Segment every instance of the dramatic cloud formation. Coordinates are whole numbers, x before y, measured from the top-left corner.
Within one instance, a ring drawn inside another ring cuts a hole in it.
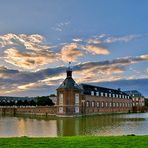
[[[33,34],[29,35],[21,34],[15,35],[17,34],[6,34],[0,36],[0,46],[2,50],[0,54],[3,54],[3,57],[1,59],[10,64],[14,65],[22,70],[35,70],[43,68],[48,64],[54,64],[61,61],[68,62],[70,61],[75,62],[79,62],[79,57],[89,55],[89,56],[98,55],[106,55],[110,54],[110,51],[101,44],[123,41],[124,42],[126,42],[132,40],[135,38],[139,37],[139,35],[131,35],[127,36],[115,37],[110,35],[102,34],[91,38],[86,40],[83,40],[79,38],[75,38],[72,43],[63,43],[65,44],[60,43],[57,45],[47,43],[45,38],[41,35],[37,34]],[[69,24],[67,23],[60,23],[58,27],[61,27]],[[54,51],[55,47],[58,50]]]
[[[9,63],[21,68],[26,69],[35,69],[41,66],[49,63],[53,63],[57,58],[59,56],[50,51],[37,51],[25,52],[21,52],[14,48],[9,48],[11,49],[7,49],[4,53],[6,54],[5,60]]]
[[[52,46],[48,45],[45,41],[44,37],[40,35],[36,34],[29,35],[21,34],[17,35],[13,34],[5,34],[7,35],[0,36],[0,46],[5,49],[4,54],[4,60],[9,63],[23,69],[34,69],[38,68],[43,65],[55,62],[58,58],[58,54],[55,53],[51,50]]]
[[[65,75],[66,67],[48,68],[49,69],[40,70],[35,72],[19,71],[17,70],[9,69],[1,65],[0,70],[0,93],[4,95],[5,94],[10,94],[16,92],[39,90],[45,88],[55,88],[62,82],[65,77]],[[127,71],[127,67],[133,64],[141,62],[148,61],[148,55],[140,55],[142,56],[132,57],[128,57],[117,59],[115,59],[110,61],[92,62],[83,63],[74,65],[73,67],[74,73],[74,77],[77,83],[96,83],[100,82],[120,80],[125,79],[129,79],[129,77],[133,75],[131,75],[128,77],[124,77],[123,74]],[[140,79],[142,77],[136,77]],[[148,78],[148,77],[145,76],[145,78]]]

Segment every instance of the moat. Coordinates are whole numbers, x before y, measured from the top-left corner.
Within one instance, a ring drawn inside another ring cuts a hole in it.
[[[56,118],[52,117],[48,118],[38,117],[29,117],[21,116],[17,117],[7,116],[0,116],[0,137],[16,137],[20,136],[47,137],[65,136],[86,135],[106,136],[107,135],[126,135],[130,134],[141,135],[148,135],[148,113],[138,113],[134,114],[127,114],[107,115],[103,115],[91,116],[72,118]]]

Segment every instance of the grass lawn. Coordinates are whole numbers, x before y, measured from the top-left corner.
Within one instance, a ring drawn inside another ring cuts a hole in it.
[[[80,148],[86,148],[90,147],[95,148],[148,148],[148,136],[113,136],[103,137],[91,136],[93,137],[85,136],[75,136],[73,137],[67,137],[49,138],[30,138],[26,137],[16,138],[0,138],[0,148]]]

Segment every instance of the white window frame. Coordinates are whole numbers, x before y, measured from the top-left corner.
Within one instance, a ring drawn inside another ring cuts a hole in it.
[[[75,104],[78,105],[79,105],[79,93],[76,93],[75,96]]]
[[[63,113],[64,112],[63,107],[59,107],[59,113]]]
[[[109,97],[111,97],[111,93],[109,93]]]
[[[96,96],[99,96],[99,92],[96,92]]]
[[[60,93],[59,96],[59,105],[63,105],[63,100],[64,96],[63,93]]]
[[[108,95],[109,94],[105,93],[105,97],[108,97]]]
[[[94,96],[94,91],[91,91],[91,95]]]
[[[93,100],[91,103],[92,108],[93,107],[95,107],[95,102]]]
[[[103,92],[101,92],[101,96],[103,96]]]
[[[99,101],[98,103],[97,101],[97,107],[101,106],[100,105]]]
[[[75,109],[75,113],[79,113],[79,107],[76,106]]]

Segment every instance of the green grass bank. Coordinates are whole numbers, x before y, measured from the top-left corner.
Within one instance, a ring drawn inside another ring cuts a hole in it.
[[[67,137],[49,138],[30,138],[26,137],[14,138],[0,138],[0,148],[86,148],[90,147],[95,148],[148,148],[148,136],[106,136],[99,137],[97,136],[76,136],[72,137]]]

